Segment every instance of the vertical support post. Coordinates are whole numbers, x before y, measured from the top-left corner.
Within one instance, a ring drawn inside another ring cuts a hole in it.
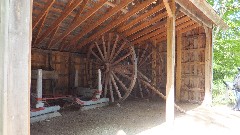
[[[77,69],[76,68],[75,73],[74,86],[75,88],[79,86],[78,83],[78,79],[79,81],[78,77],[79,78],[78,76],[79,74]]]
[[[208,28],[209,27],[204,27],[206,35],[206,40],[205,57],[205,95],[204,99],[203,104],[208,106],[212,104],[212,96],[211,92],[212,86],[211,87],[212,83],[212,53],[211,55],[212,51],[212,29]]]
[[[169,4],[172,11],[172,17],[168,16],[167,21],[167,75],[166,94],[166,122],[170,127],[173,126],[174,120],[174,89],[175,71],[174,73],[175,65],[175,13],[176,9],[175,2],[176,1],[172,0]]]
[[[98,89],[99,93],[98,97],[95,97],[99,99],[102,92],[102,88],[101,75],[101,71],[102,70],[98,69]]]
[[[181,94],[181,84],[182,78],[181,74],[182,68],[182,33],[178,33],[177,36],[177,59],[176,74],[176,101],[179,102],[180,102],[181,98],[180,96]]]
[[[42,98],[42,69],[38,69],[37,74],[37,101],[36,108],[43,107]]]
[[[156,45],[157,43],[155,39],[153,42],[154,43],[153,46],[154,46],[152,50],[153,51],[152,58],[152,70],[153,68],[152,73],[152,77],[154,78],[152,78],[154,86],[157,86],[157,76],[156,72],[157,62],[157,52],[156,48],[157,50]],[[152,96],[155,96],[155,92],[152,92]]]
[[[30,135],[30,94],[31,58],[31,42],[32,28],[31,24],[32,12],[32,0],[1,0],[0,3],[0,67],[0,135]]]

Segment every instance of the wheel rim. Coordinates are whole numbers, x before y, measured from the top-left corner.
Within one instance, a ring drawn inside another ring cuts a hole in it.
[[[135,51],[133,47],[126,39],[119,35],[115,33],[110,33],[104,35],[99,39],[94,42],[91,46],[89,50],[88,57],[90,59],[95,63],[97,67],[101,69],[102,73],[103,94],[103,97],[109,97],[111,102],[122,102],[128,97],[132,90],[135,84],[137,76],[137,65]]]

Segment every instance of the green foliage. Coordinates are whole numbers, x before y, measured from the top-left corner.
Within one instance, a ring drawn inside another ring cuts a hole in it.
[[[226,89],[223,83],[223,80],[228,81],[233,81],[233,79],[236,75],[238,71],[237,72],[237,67],[240,67],[240,1],[238,0],[208,0],[208,2],[212,5],[215,10],[223,19],[228,25],[229,29],[225,31],[221,30],[218,28],[214,28],[213,37],[213,51],[214,55],[213,64],[213,73],[214,85],[212,93],[213,95],[213,102],[218,103],[222,103],[227,104],[235,102],[234,95],[235,94],[230,94],[230,98],[226,100]]]
[[[214,8],[218,14],[222,17],[224,21],[228,24],[229,28],[227,31],[223,31],[218,28],[214,28],[213,38],[214,60],[213,62],[214,82],[220,82],[225,79],[228,78],[232,78],[236,75],[237,71],[237,69],[236,68],[240,66],[240,4],[239,0],[208,0],[208,1]]]

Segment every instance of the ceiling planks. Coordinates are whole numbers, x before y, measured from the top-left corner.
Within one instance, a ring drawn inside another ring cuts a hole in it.
[[[62,35],[61,35],[54,40],[53,43],[54,44],[56,44],[61,40],[68,35],[79,26],[89,18],[95,14],[107,1],[108,0],[99,0],[99,2],[92,8],[82,17],[78,18],[73,24],[71,24],[69,28],[62,33]]]
[[[38,44],[45,38],[55,29],[56,29],[67,16],[81,3],[82,3],[82,0],[76,0],[73,2],[74,1],[69,1],[69,2],[65,9],[58,19],[47,29],[37,41],[36,44]]]
[[[122,17],[120,19],[116,20],[113,22],[109,24],[104,28],[96,33],[79,44],[75,47],[72,49],[80,49],[85,45],[92,41],[103,34],[109,31],[123,22],[127,20],[127,19],[145,8],[153,2],[156,0],[148,0],[143,2],[127,13]]]

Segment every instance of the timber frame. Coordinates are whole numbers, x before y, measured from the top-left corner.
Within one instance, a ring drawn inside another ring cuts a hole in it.
[[[205,46],[201,48],[194,48],[190,51],[197,51],[204,54],[204,58],[201,62],[189,61],[190,65],[199,64],[203,69],[203,73],[201,69],[202,79],[198,82],[204,85],[200,90],[205,93],[205,98],[204,103],[208,105],[211,104],[212,63],[212,30],[215,26],[225,29],[229,28],[205,0],[33,0],[33,2],[28,0],[12,0],[11,2],[5,1],[0,2],[1,9],[6,9],[6,11],[0,10],[1,19],[0,23],[1,33],[0,31],[1,38],[0,55],[0,73],[1,77],[0,94],[0,134],[6,135],[11,134],[16,134],[23,135],[30,134],[29,127],[29,103],[30,75],[31,65],[30,60],[31,44],[32,50],[42,50],[47,51],[51,56],[53,51],[57,53],[70,53],[85,54],[89,49],[91,44],[106,33],[113,32],[119,33],[135,46],[148,42],[150,42],[156,47],[163,48],[165,44],[166,62],[162,66],[166,66],[166,120],[171,126],[174,119],[174,101],[181,101],[182,97],[184,81],[183,75],[185,74],[184,69],[186,63],[183,62],[185,58],[185,51],[190,55],[189,50],[183,50],[186,43],[193,36],[198,35],[202,38],[201,42]],[[158,68],[157,62],[156,51],[154,51],[152,68]],[[153,71],[155,85],[158,78],[157,71]],[[21,95],[12,94],[17,90],[22,90]],[[190,35],[198,30],[201,31],[194,35]],[[17,112],[14,108],[14,105],[18,107]],[[16,29],[12,29],[10,26],[14,25]],[[187,76],[198,76],[198,74],[192,75]],[[20,56],[14,54],[22,54]],[[71,59],[70,54],[67,55]],[[10,74],[10,78],[6,77]],[[21,83],[21,87],[17,86]],[[14,39],[10,38],[13,35]],[[8,67],[14,67],[13,69]]]

